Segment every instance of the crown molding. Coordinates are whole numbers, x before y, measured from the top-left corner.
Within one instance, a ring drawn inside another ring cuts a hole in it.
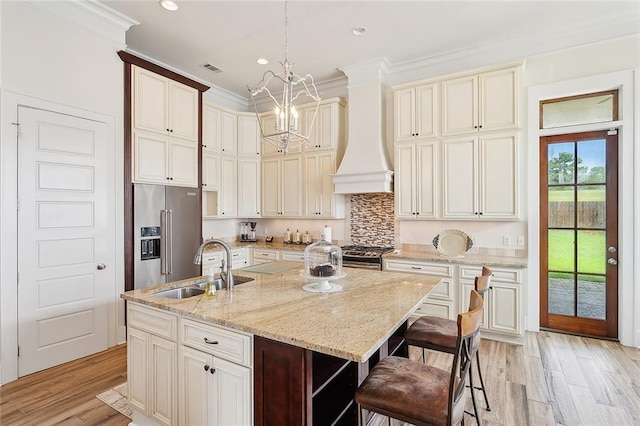
[[[77,25],[101,35],[122,46],[126,46],[125,34],[128,29],[135,25],[140,25],[138,22],[114,10],[95,0],[53,1],[24,0],[33,6],[46,11],[54,15],[72,22]]]
[[[390,69],[390,64],[386,57],[381,57],[338,67],[348,78],[348,87],[353,87],[375,82],[380,82],[385,81]]]

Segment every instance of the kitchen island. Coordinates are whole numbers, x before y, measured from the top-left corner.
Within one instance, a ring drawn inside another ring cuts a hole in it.
[[[161,297],[155,293],[170,288],[189,286],[201,277],[125,293],[121,296],[128,302],[128,325],[134,332],[152,322],[153,315],[165,315],[159,336],[153,336],[154,329],[144,331],[152,336],[136,345],[129,337],[129,361],[130,399],[134,412],[134,423],[138,424],[150,418],[160,423],[193,423],[204,416],[217,418],[214,424],[225,424],[229,418],[235,424],[322,424],[340,419],[342,424],[355,424],[356,408],[352,398],[355,389],[378,359],[396,351],[407,354],[400,337],[409,317],[439,282],[441,278],[401,273],[345,268],[347,276],[338,281],[345,289],[335,293],[313,293],[302,290],[302,286],[310,281],[302,276],[302,266],[295,265],[289,271],[273,274],[260,274],[239,270],[235,274],[254,280],[237,286],[232,293],[223,289],[214,296],[197,296],[178,300]],[[139,368],[162,375],[164,369],[149,367],[143,358],[153,354],[153,337],[160,337],[167,341],[159,345],[168,364],[176,358],[175,376],[141,380]],[[228,399],[215,403],[193,401],[207,389],[193,385],[195,373],[218,380],[214,386]],[[136,404],[136,386],[145,390],[143,403]],[[170,406],[161,410],[149,395],[156,395],[161,402]],[[172,388],[161,391],[149,383],[159,383]],[[205,351],[199,365],[196,351]],[[231,404],[233,412],[222,413]]]

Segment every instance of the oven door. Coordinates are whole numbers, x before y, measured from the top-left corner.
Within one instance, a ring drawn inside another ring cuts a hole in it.
[[[347,260],[343,259],[343,267],[350,267],[363,269],[376,270],[382,270],[382,265],[378,258],[375,263],[371,262],[351,260]]]

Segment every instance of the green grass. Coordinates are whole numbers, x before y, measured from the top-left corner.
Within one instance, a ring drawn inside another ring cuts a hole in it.
[[[598,231],[580,231],[578,234],[578,272],[582,274],[591,274],[595,273],[604,274],[606,270],[606,242],[604,232]],[[548,264],[549,270],[575,272],[573,243],[574,233],[571,231],[557,230],[549,230],[549,260]],[[604,277],[591,277],[581,277],[581,279],[600,282],[604,281]],[[551,273],[550,277],[564,278],[564,274],[558,273]]]
[[[574,201],[574,195],[573,190],[569,190],[564,188],[550,188],[549,195],[549,202],[553,202]],[[580,201],[605,201],[605,189],[601,187],[591,189],[584,189],[580,191],[579,196]]]

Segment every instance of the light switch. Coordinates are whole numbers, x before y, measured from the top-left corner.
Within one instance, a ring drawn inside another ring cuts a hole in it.
[[[506,236],[503,236],[503,245],[506,246],[511,246],[511,238],[512,237],[504,235]]]
[[[517,239],[517,245],[521,247],[525,246],[525,237],[523,236],[518,236]]]

